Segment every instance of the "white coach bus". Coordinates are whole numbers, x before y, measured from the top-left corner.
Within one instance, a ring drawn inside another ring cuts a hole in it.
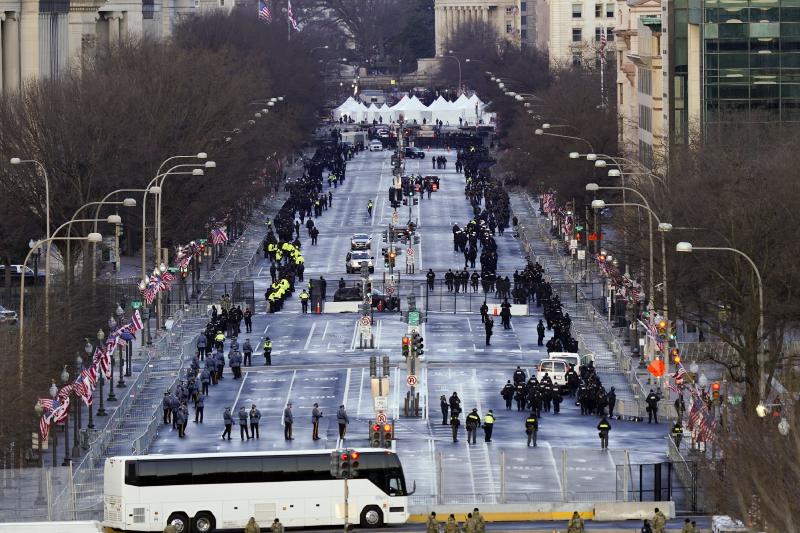
[[[252,515],[262,528],[268,528],[276,517],[287,527],[299,527],[343,525],[344,511],[344,482],[331,476],[331,449],[321,451],[228,453],[115,457],[107,459],[104,468],[104,526],[124,531],[160,532],[169,523],[174,524],[180,533],[208,533],[217,529],[242,529]],[[349,522],[367,527],[406,523],[409,515],[407,490],[401,463],[396,453],[383,449],[364,449],[360,451],[358,477],[348,481]]]

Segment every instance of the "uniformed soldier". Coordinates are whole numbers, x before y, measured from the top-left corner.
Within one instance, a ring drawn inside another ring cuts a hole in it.
[[[464,525],[463,529],[464,533],[476,533],[476,530],[474,520],[472,513],[468,513]]]
[[[347,427],[349,423],[349,417],[346,411],[345,405],[341,404],[339,409],[337,413],[337,421],[339,428],[339,438],[344,440],[346,433]]]
[[[436,518],[436,512],[431,512],[427,519],[426,524],[426,533],[439,533],[439,524]]]
[[[283,414],[284,430],[284,436],[285,440],[293,440],[292,434],[293,416],[291,409],[292,407],[292,403],[288,402]]]
[[[278,518],[275,518],[274,521],[270,527],[271,533],[284,533],[284,527],[280,522]]]
[[[537,447],[538,423],[538,419],[535,414],[536,413],[531,413],[527,418],[525,422],[525,428],[527,436],[527,446],[531,446],[532,442],[534,447]]]
[[[259,427],[261,415],[260,411],[255,404],[252,404],[249,414],[250,426],[250,433],[253,438],[259,439],[260,437]]]
[[[252,366],[252,355],[253,349],[249,338],[245,340],[245,341],[242,347],[242,350],[244,354],[244,360],[243,362],[245,366]]]
[[[658,508],[654,508],[654,516],[652,522],[653,529],[653,533],[665,533],[666,523],[666,516]]]
[[[248,413],[245,407],[242,405],[238,413],[238,416],[240,428],[240,434],[241,440],[245,440],[245,435],[249,441],[251,437],[248,428]]]
[[[244,533],[261,533],[261,529],[257,522],[256,522],[254,517],[250,517],[250,518],[244,529]]]
[[[448,518],[446,525],[445,523],[444,533],[460,533],[460,527],[458,523],[455,519],[454,514],[450,514]]]
[[[485,533],[486,525],[485,519],[480,513],[478,508],[474,508],[472,514],[474,522],[476,526],[476,533]]]
[[[476,440],[477,430],[480,425],[480,416],[478,413],[477,408],[473,408],[471,412],[467,415],[466,419],[466,423],[467,435],[468,444],[476,444]]]
[[[609,434],[611,427],[606,417],[603,416],[597,427],[599,433],[601,444],[601,449],[607,449],[608,447]]]
[[[204,396],[201,394],[196,397],[195,404],[195,423],[203,423],[204,403]]]
[[[228,440],[231,440],[231,432],[233,421],[230,407],[226,407],[223,414],[224,423],[225,429],[222,435],[223,440],[227,437]]]
[[[319,440],[319,422],[323,415],[321,409],[319,409],[318,403],[314,403],[312,411],[312,440]]]
[[[491,442],[491,438],[495,419],[492,410],[490,409],[487,414],[484,418],[484,422],[483,427],[485,434],[485,442]]]
[[[689,518],[686,518],[684,522],[683,529],[682,527],[681,533],[694,533],[694,531],[692,527],[691,522]]]
[[[266,361],[266,366],[271,366],[271,360],[272,342],[269,337],[266,337],[263,344],[264,354]]]
[[[585,529],[584,522],[576,510],[572,516],[568,524],[568,528],[567,533],[584,533]]]

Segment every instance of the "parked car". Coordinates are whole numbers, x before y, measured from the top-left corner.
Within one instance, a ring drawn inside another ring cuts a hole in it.
[[[398,310],[400,306],[399,298],[395,296],[390,296],[378,291],[372,291],[371,303],[371,307],[391,311]],[[334,302],[357,301],[362,301],[363,299],[360,285],[337,289],[334,294]]]
[[[372,240],[370,234],[357,233],[359,234],[354,234],[351,238],[351,250],[367,250],[371,249]]]
[[[577,372],[581,365],[588,365],[594,358],[592,354],[587,354],[583,356],[577,353],[565,352],[552,352],[548,354],[548,358],[553,359],[560,359],[565,361]]]
[[[406,158],[419,159],[425,159],[425,153],[422,149],[414,147],[404,147],[404,154]]]
[[[369,151],[371,152],[378,151],[382,151],[383,149],[383,144],[380,142],[382,141],[374,140],[369,143]]]
[[[347,274],[360,272],[362,264],[366,263],[370,273],[374,273],[374,264],[373,259],[367,251],[352,251],[347,253],[345,261],[346,261],[346,270]]]
[[[25,285],[31,285],[35,283],[44,283],[45,273],[42,269],[36,272],[31,268],[26,266],[25,269]],[[19,284],[23,269],[23,265],[11,265],[11,278],[13,284]],[[6,265],[0,265],[0,286],[5,284]]]
[[[547,358],[540,361],[536,371],[536,377],[541,383],[541,379],[547,374],[550,378],[554,386],[557,386],[563,389],[567,384],[566,373],[568,369],[568,363],[562,359]]]
[[[8,324],[12,325],[16,324],[18,320],[18,316],[16,311],[8,309],[0,305],[0,324]]]

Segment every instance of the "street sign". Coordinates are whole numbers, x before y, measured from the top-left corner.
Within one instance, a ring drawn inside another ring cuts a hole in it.
[[[395,290],[394,286],[390,286],[392,285],[386,287],[386,291],[387,295],[393,295]]]
[[[387,418],[386,414],[381,412],[380,414],[379,412],[376,418],[376,419],[379,424],[384,424],[387,422]]]
[[[569,247],[572,249],[577,249],[578,245],[578,241],[576,239],[572,239],[571,238]]]
[[[410,247],[408,249],[407,247],[406,254],[409,256],[413,256],[414,254],[414,249]]]
[[[369,316],[362,316],[359,321],[362,326],[368,326],[371,324],[371,320]]]
[[[399,212],[395,211],[392,214],[392,225],[395,226],[399,225],[400,221],[400,217]]]
[[[379,412],[388,410],[388,396],[374,396],[374,409]]]
[[[417,376],[415,375],[409,375],[407,378],[407,385],[411,387],[415,386],[417,383]]]
[[[420,315],[419,311],[409,311],[408,314],[408,325],[413,326],[418,326],[420,321]]]
[[[135,301],[131,301],[131,306],[133,310],[141,308],[142,305],[142,301],[134,300]]]
[[[578,250],[577,253],[577,259],[580,260],[585,260],[585,250]]]

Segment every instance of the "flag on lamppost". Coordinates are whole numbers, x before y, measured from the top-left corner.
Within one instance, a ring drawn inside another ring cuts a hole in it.
[[[259,7],[258,16],[259,20],[265,23],[272,23],[272,16],[271,11],[268,4],[269,0],[259,0]]]
[[[293,13],[291,4],[291,0],[288,0],[287,5],[287,17],[291,28],[299,32],[300,30]]]

